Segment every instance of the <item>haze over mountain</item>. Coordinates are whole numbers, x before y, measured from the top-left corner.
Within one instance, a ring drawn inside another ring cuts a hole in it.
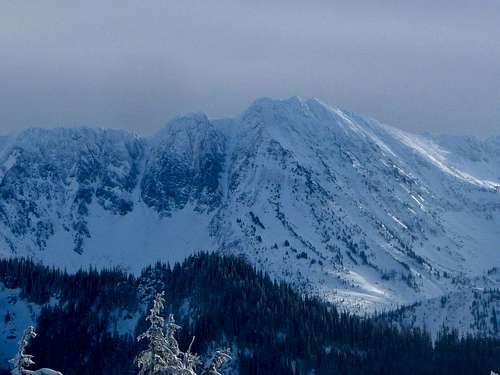
[[[165,120],[187,111],[200,110],[215,117],[237,115],[257,96],[287,97],[296,94],[321,97],[326,102],[366,114],[409,131],[461,134],[493,135],[497,133],[500,120],[500,44],[495,36],[500,35],[500,1],[443,0],[400,1],[278,0],[255,1],[229,0],[153,0],[145,2],[122,0],[118,3],[90,0],[70,6],[64,0],[49,0],[45,2],[4,1],[0,15],[0,49],[3,57],[0,61],[0,134],[29,127],[78,126],[98,126],[127,129],[150,135],[162,127]]]
[[[291,98],[286,100],[258,99],[237,118],[212,120],[200,112],[176,118],[154,136],[145,139],[126,131],[85,128],[32,129],[0,139],[0,255],[5,256],[31,256],[49,264],[73,270],[91,264],[99,267],[120,266],[135,272],[155,260],[176,261],[202,249],[240,255],[278,279],[286,280],[301,290],[335,301],[354,312],[386,309],[476,288],[487,290],[500,287],[499,263],[500,217],[500,137],[479,140],[471,137],[414,135],[312,99]]]

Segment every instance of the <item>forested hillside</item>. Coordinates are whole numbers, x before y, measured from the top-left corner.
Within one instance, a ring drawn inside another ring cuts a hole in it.
[[[138,278],[118,270],[89,270],[70,275],[60,270],[51,269],[24,259],[0,260],[0,281],[8,288],[20,288],[19,298],[42,306],[37,319],[37,335],[29,349],[39,367],[57,368],[66,375],[95,374],[137,374],[133,359],[142,347],[134,338],[145,329],[144,313],[156,291],[166,290],[167,312],[173,312],[182,328],[179,334],[180,346],[186,349],[192,336],[196,336],[193,352],[210,355],[216,347],[231,347],[233,355],[230,371],[243,375],[278,374],[330,374],[488,374],[490,369],[500,369],[500,341],[489,338],[459,338],[455,332],[442,332],[433,346],[430,335],[419,330],[399,330],[377,320],[360,318],[337,310],[335,306],[313,298],[303,297],[286,284],[274,282],[266,275],[257,271],[242,259],[203,253],[190,257],[181,264],[171,266],[159,263],[145,269]],[[17,319],[14,313],[1,320]]]

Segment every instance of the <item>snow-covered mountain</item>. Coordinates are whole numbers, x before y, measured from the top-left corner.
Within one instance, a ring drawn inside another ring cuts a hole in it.
[[[500,265],[500,137],[483,141],[472,138],[423,136],[411,134],[327,105],[315,99],[292,98],[287,100],[259,99],[236,119],[211,120],[201,113],[176,118],[154,137],[142,138],[124,131],[96,129],[34,129],[0,139],[0,255],[5,256],[31,255],[47,263],[73,270],[88,263],[100,266],[119,265],[134,271],[158,259],[174,261],[199,250],[240,254],[275,277],[289,281],[303,290],[343,304],[355,311],[373,311],[484,287],[483,281],[492,268]],[[500,282],[492,278],[488,288],[498,288]]]

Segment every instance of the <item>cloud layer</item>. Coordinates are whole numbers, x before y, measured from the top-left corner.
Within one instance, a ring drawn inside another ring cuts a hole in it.
[[[237,114],[259,96],[285,97],[296,95],[318,97],[331,104],[371,116],[390,124],[409,130],[487,135],[500,133],[500,2],[491,0],[475,1],[453,0],[408,2],[404,1],[321,1],[269,0],[265,1],[211,0],[85,1],[80,3],[52,0],[38,2],[21,1],[3,1],[0,16],[0,133],[33,126],[97,126],[125,128],[147,134],[155,131],[176,114],[201,110],[215,117]]]

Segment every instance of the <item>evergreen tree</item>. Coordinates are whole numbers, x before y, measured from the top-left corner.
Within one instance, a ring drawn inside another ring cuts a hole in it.
[[[22,337],[19,343],[19,348],[17,353],[15,357],[9,361],[13,366],[11,373],[13,375],[62,375],[60,372],[45,368],[33,371],[25,369],[35,364],[33,360],[33,356],[25,353],[25,350],[28,345],[31,338],[35,338],[37,334],[36,333],[33,326],[29,326],[24,332]]]
[[[177,365],[176,361],[177,355],[173,353],[169,346],[163,330],[164,324],[164,319],[161,315],[164,305],[164,292],[157,294],[154,300],[153,305],[146,320],[150,322],[150,327],[142,334],[138,338],[138,342],[144,339],[148,339],[148,347],[137,356],[136,361],[139,368],[139,375],[153,375],[162,373],[167,366]]]
[[[238,360],[234,368],[242,375],[307,375],[313,372],[317,375],[345,374],[354,375],[370,374],[379,375],[456,375],[487,374],[492,370],[498,373],[500,368],[500,339],[484,337],[461,337],[450,331],[443,331],[433,343],[430,334],[418,329],[397,328],[387,323],[385,317],[358,317],[336,309],[335,305],[300,295],[290,285],[272,280],[268,275],[257,271],[241,258],[202,253],[188,258],[181,264],[170,265],[159,263],[146,268],[139,278],[119,270],[84,270],[71,275],[24,259],[0,259],[0,281],[8,288],[20,288],[20,298],[42,306],[37,321],[38,335],[27,348],[38,364],[74,375],[138,375],[136,363],[130,360],[147,347],[148,340],[137,342],[130,329],[142,311],[140,303],[157,290],[170,290],[169,307],[178,320],[169,322],[186,328],[179,331],[179,327],[167,327],[169,319],[165,317],[163,334],[179,341],[173,348],[188,347],[192,334],[197,336],[185,353],[175,350],[181,363],[174,374],[196,374],[197,356],[191,353],[207,351],[215,344],[235,347]],[[145,332],[151,323],[139,318],[137,332]],[[53,296],[58,302],[47,304]]]
[[[191,352],[192,346],[195,338],[193,335],[193,337],[187,351],[183,354],[182,358],[183,366],[184,371],[183,374],[188,375],[196,375],[195,371],[196,367],[200,362],[199,356],[196,355]]]
[[[29,326],[24,332],[19,342],[18,352],[16,354],[14,358],[9,361],[13,366],[11,374],[14,375],[22,375],[26,374],[26,368],[31,366],[35,363],[33,360],[33,356],[25,353],[26,347],[28,346],[30,339],[36,337],[36,333],[33,326]]]
[[[179,345],[175,337],[177,332],[181,327],[176,324],[173,314],[170,314],[168,320],[167,324],[166,337],[166,344],[169,351],[170,357],[168,358],[170,362],[167,362],[167,366],[172,367],[180,367],[180,363],[179,359],[181,352],[179,348]]]
[[[214,356],[211,362],[208,367],[207,367],[203,373],[203,375],[220,375],[222,374],[218,371],[224,363],[231,359],[231,358],[229,354],[230,353],[229,349],[228,349],[220,351],[216,351]]]
[[[164,307],[164,292],[156,294],[154,302],[147,319],[150,323],[148,330],[139,336],[137,340],[148,339],[149,341],[148,348],[141,352],[136,360],[140,370],[139,375],[153,375],[157,374],[168,375],[197,375],[196,371],[196,367],[200,362],[199,357],[191,352],[191,350],[194,340],[194,336],[186,352],[181,351],[176,337],[176,333],[181,327],[176,324],[173,314],[169,315],[165,335],[163,332],[164,318],[160,315]],[[230,358],[227,350],[225,351],[217,351],[214,357],[204,373],[204,375],[221,375],[217,370]]]

